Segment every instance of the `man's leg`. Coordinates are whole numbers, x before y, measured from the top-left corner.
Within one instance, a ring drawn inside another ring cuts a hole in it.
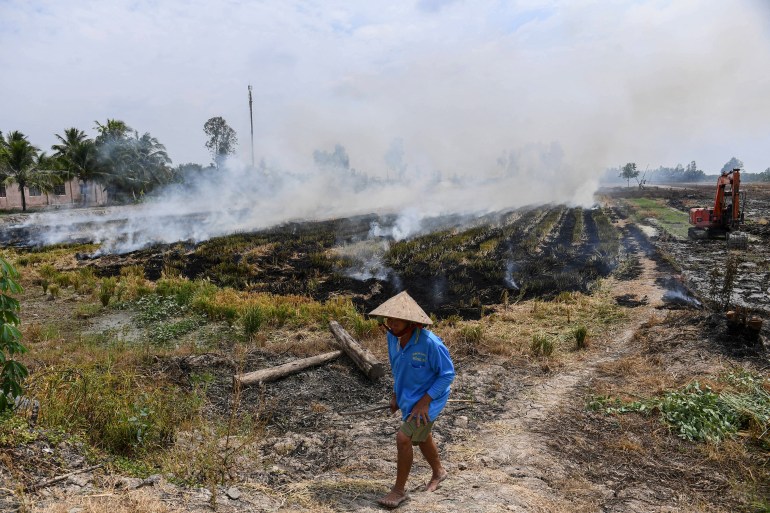
[[[427,439],[419,444],[420,449],[432,469],[432,475],[431,479],[425,487],[425,491],[435,491],[439,485],[447,476],[447,472],[441,464],[437,447],[432,437],[432,434],[428,434]]]
[[[396,507],[407,498],[405,488],[406,484],[413,462],[413,451],[411,439],[399,429],[396,436],[397,450],[397,475],[395,484],[389,493],[377,501],[387,507]]]

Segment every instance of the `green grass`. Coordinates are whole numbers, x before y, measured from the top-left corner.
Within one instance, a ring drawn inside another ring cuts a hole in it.
[[[634,210],[634,214],[638,221],[648,218],[654,218],[657,222],[659,227],[671,235],[679,239],[686,239],[688,236],[689,221],[688,214],[666,205],[663,200],[647,198],[634,198],[626,200]]]

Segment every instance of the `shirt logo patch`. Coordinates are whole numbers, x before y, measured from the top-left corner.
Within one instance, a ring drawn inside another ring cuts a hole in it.
[[[416,352],[412,354],[412,360],[416,362],[421,362],[423,363],[427,361],[427,355],[424,353],[418,352]]]

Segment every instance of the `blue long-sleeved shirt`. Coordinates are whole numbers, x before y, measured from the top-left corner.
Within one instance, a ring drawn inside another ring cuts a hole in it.
[[[440,338],[429,330],[417,329],[405,347],[401,348],[398,338],[391,333],[387,334],[389,357],[394,379],[394,387],[397,403],[402,413],[402,419],[406,420],[415,404],[427,393],[432,399],[428,415],[433,422],[446,405],[450,391],[450,385],[454,379],[455,373],[454,367],[448,351]]]

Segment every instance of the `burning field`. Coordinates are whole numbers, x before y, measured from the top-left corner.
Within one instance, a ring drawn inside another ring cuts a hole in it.
[[[766,349],[770,280],[770,189],[749,188],[747,214],[748,249],[728,252],[724,241],[690,241],[681,237],[681,218],[690,206],[709,203],[710,188],[607,189],[592,208],[545,205],[472,216],[435,216],[406,231],[404,216],[372,214],[310,222],[296,222],[209,239],[156,243],[134,251],[111,251],[138,234],[142,222],[127,228],[118,211],[101,212],[69,227],[57,245],[40,245],[51,228],[10,217],[2,219],[4,254],[20,270],[25,292],[21,295],[28,401],[0,430],[3,511],[206,511],[375,511],[374,500],[388,489],[395,474],[394,433],[399,421],[382,410],[393,384],[389,376],[371,381],[346,356],[266,384],[235,387],[233,375],[276,366],[337,349],[327,324],[334,319],[383,363],[388,355],[376,323],[364,313],[405,289],[432,315],[458,370],[451,401],[434,430],[450,476],[435,493],[414,492],[404,511],[766,511],[770,502],[767,429],[770,424]],[[766,321],[760,331],[726,321],[726,307]],[[99,221],[121,236],[97,244],[87,236]],[[430,472],[418,456],[409,489]],[[708,419],[701,410],[728,412],[730,403],[744,413]]]

